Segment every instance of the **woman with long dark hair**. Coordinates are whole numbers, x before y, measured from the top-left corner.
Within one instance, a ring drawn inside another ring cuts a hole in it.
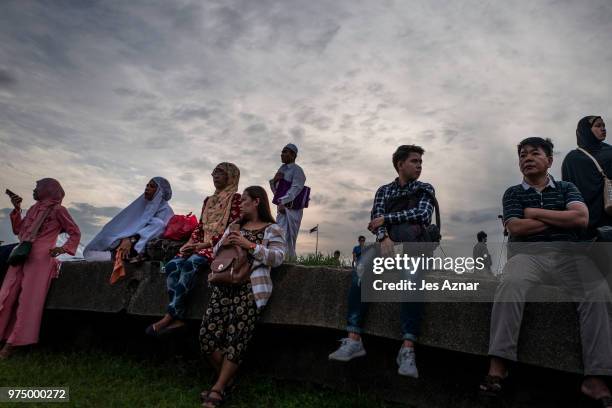
[[[211,389],[202,393],[205,408],[218,406],[224,402],[228,384],[232,384],[262,310],[272,293],[271,268],[282,264],[286,248],[281,228],[277,225],[271,213],[267,193],[262,187],[253,186],[245,189],[241,199],[241,217],[237,224],[240,230],[230,232],[231,226],[227,228],[222,238],[214,249],[215,255],[222,246],[237,245],[248,252],[248,261],[250,265],[250,275],[242,282],[227,282],[222,273],[210,273],[208,279],[213,290],[202,322],[200,333],[200,344],[202,353],[206,355],[217,372],[218,378]]]

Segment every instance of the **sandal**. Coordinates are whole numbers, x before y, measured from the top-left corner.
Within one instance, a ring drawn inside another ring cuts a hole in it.
[[[203,402],[202,407],[217,407],[221,405],[225,402],[226,397],[224,392],[218,390],[212,389],[208,391],[204,391],[200,396],[203,397]],[[211,397],[212,392],[218,394],[221,398],[215,398]]]
[[[127,262],[130,264],[138,264],[142,263],[146,260],[144,256],[139,254],[133,257],[127,259]]]
[[[233,380],[225,387],[224,392],[224,399],[227,400],[230,396],[235,388],[236,384],[236,380]],[[206,390],[201,392],[200,397],[200,399],[203,403],[205,400],[209,395],[212,390]]]
[[[503,390],[503,385],[505,378],[499,376],[495,376],[487,375],[484,379],[479,386],[479,391],[480,395],[490,397],[498,397]]]

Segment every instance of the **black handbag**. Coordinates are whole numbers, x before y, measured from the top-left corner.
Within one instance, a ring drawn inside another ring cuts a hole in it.
[[[7,261],[10,266],[16,266],[25,263],[31,251],[32,247],[32,241],[23,241],[16,246],[11,252]]]
[[[386,207],[386,213],[390,213],[408,210],[416,208],[423,194],[429,195],[433,202],[435,210],[435,224],[425,225],[414,223],[408,223],[389,225],[386,226],[387,232],[391,240],[397,243],[401,242],[424,243],[423,250],[427,252],[433,252],[439,245],[441,238],[441,222],[438,202],[435,196],[425,189],[418,189],[411,194],[403,196],[390,200]]]
[[[50,208],[45,211],[44,215],[40,218],[31,235],[28,240],[25,240],[19,243],[11,252],[6,262],[11,266],[16,266],[25,263],[28,257],[31,252],[33,243],[43,223],[50,213],[52,209]]]

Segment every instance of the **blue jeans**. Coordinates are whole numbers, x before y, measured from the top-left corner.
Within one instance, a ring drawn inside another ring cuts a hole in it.
[[[368,310],[369,304],[361,301],[361,288],[358,275],[353,267],[351,282],[351,286],[349,291],[348,300],[347,324],[346,331],[359,334],[362,334],[362,325],[363,319]],[[404,302],[400,304],[400,310],[401,332],[403,340],[417,341],[418,336],[420,333],[420,328],[423,310],[423,302]],[[414,277],[419,280],[421,274],[417,272]]]
[[[204,267],[208,266],[208,258],[195,254],[188,258],[176,257],[166,264],[165,269],[167,280],[167,288],[169,299],[169,303],[167,307],[167,313],[173,317],[180,319],[184,317],[185,309],[186,297],[193,287],[196,273],[199,267]]]

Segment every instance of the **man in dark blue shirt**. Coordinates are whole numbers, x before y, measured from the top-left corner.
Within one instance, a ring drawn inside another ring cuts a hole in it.
[[[353,255],[352,266],[355,267],[359,262],[361,258],[365,244],[366,239],[364,239],[366,238],[362,235],[358,237],[358,245],[353,248],[352,255]]]
[[[409,224],[421,228],[430,224],[434,208],[433,198],[435,193],[432,185],[418,181],[421,173],[423,148],[415,145],[402,145],[393,153],[392,162],[399,176],[391,183],[380,187],[376,192],[368,228],[380,241],[382,256],[393,256],[394,244],[389,235],[389,228]],[[330,360],[345,362],[357,357],[364,356],[366,353],[361,340],[362,324],[368,303],[361,302],[360,278],[354,269],[348,302],[347,327],[348,337],[341,340],[342,344],[339,349],[329,355]],[[418,301],[400,303],[400,314],[402,337],[403,342],[397,357],[398,374],[411,377],[419,378],[415,360],[414,343],[419,335],[423,303]],[[391,210],[391,202],[403,198],[416,197],[414,206],[397,211]]]
[[[518,338],[527,292],[538,285],[552,283],[572,292],[572,298],[577,304],[583,349],[584,380],[582,386],[583,393],[602,402],[601,406],[612,407],[609,390],[601,376],[612,376],[612,349],[609,305],[612,298],[606,281],[596,276],[599,272],[591,260],[583,255],[562,252],[562,242],[576,241],[580,229],[585,228],[588,222],[588,210],[579,192],[572,183],[554,180],[548,173],[553,161],[553,146],[551,140],[533,137],[523,140],[518,146],[519,166],[524,178],[521,183],[507,189],[503,197],[504,221],[512,242],[522,242],[521,249],[509,259],[504,268],[501,281],[496,291],[491,320],[489,351],[491,357],[489,372],[480,386],[481,393],[488,395],[498,395],[507,376],[506,361],[516,361]]]

